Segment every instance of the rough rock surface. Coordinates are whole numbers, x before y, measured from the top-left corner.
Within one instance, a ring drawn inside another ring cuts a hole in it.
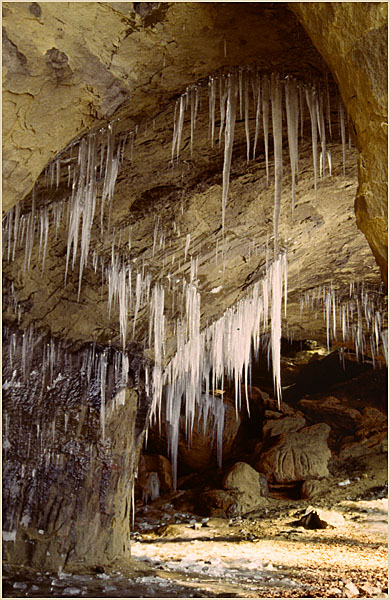
[[[4,192],[5,207],[9,207],[31,190],[34,181],[50,159],[81,131],[110,117],[123,105],[130,105],[131,116],[136,122],[158,111],[168,98],[183,91],[187,85],[198,80],[226,64],[249,64],[266,53],[267,60],[276,64],[288,61],[293,68],[297,62],[296,52],[291,52],[290,35],[300,33],[302,45],[318,64],[319,58],[289,10],[263,11],[249,5],[238,12],[230,5],[179,3],[163,3],[145,17],[129,3],[92,3],[75,5],[43,3],[34,13],[27,4],[3,3],[3,55],[6,67],[4,88],[5,154],[7,181]],[[62,125],[53,130],[53,120]]]
[[[137,439],[135,428],[137,409],[137,393],[132,389],[122,390],[120,402],[115,395],[106,405],[105,426],[105,438],[102,437],[96,393],[97,387],[88,390],[86,374],[80,378],[80,358],[70,355],[56,362],[51,379],[41,377],[44,372],[35,352],[35,357],[25,378],[21,374],[19,357],[11,357],[4,348],[8,364],[3,371],[4,380],[3,395],[3,477],[4,493],[3,523],[4,557],[11,564],[27,564],[38,570],[47,569],[55,571],[61,568],[83,565],[105,564],[130,552],[130,527],[129,512],[132,478],[143,437]],[[47,344],[41,343],[40,351],[44,352]]]
[[[260,474],[248,464],[243,462],[239,462],[232,467],[225,476],[223,480],[223,486],[225,490],[236,490],[256,497],[264,496],[265,498],[268,494],[268,486],[267,481],[264,475]]]
[[[200,494],[198,507],[197,507],[199,514],[206,516],[220,517],[233,516],[236,514],[236,498],[234,493],[223,490],[212,490]]]
[[[255,463],[255,467],[258,471],[266,474],[268,481],[274,481],[280,483],[285,483],[309,479],[327,477],[329,474],[327,464],[331,454],[326,441],[331,427],[323,422],[312,426],[304,428],[297,432],[284,433],[279,437],[275,438],[275,442],[271,448],[263,452]]]
[[[268,60],[276,66],[282,55],[295,70],[299,63],[296,50],[288,41],[297,37],[306,57],[306,64],[299,67],[308,69],[310,52],[311,64],[321,64],[287,9],[258,9],[248,3],[237,15],[229,5],[174,3],[153,7],[146,17],[128,3],[89,3],[70,10],[67,4],[34,3],[31,10],[26,3],[3,3],[3,54],[5,66],[4,103],[5,129],[4,170],[6,183],[3,200],[7,208],[24,197],[49,159],[77,134],[100,119],[109,117],[131,99],[133,116],[152,112],[166,97],[228,62],[232,64],[249,63],[266,51]],[[307,3],[292,3],[288,6],[298,17],[336,79],[355,130],[357,143],[361,153],[359,161],[359,188],[356,204],[358,223],[366,235],[385,277],[387,237],[387,172],[386,117],[387,113],[386,62],[380,58],[387,54],[387,3],[324,3],[318,7]],[[53,130],[50,124],[53,117],[62,127]]]
[[[370,435],[358,441],[354,441],[350,440],[342,445],[339,452],[339,458],[344,459],[353,458],[363,456],[367,454],[386,453],[388,450],[388,440],[387,427],[380,433]]]
[[[317,497],[322,494],[326,493],[326,491],[329,485],[328,481],[325,479],[320,481],[316,480],[307,480],[303,482],[301,489],[301,497],[304,499],[312,499]]]
[[[331,396],[319,399],[302,399],[299,404],[303,412],[309,415],[317,421],[323,421],[335,429],[343,429],[351,433],[356,432],[358,428],[362,425],[362,416],[359,410],[351,407],[346,403],[343,403],[337,398]]]
[[[265,497],[256,495],[247,491],[240,491],[236,489],[232,490],[212,490],[201,494],[198,500],[198,511],[203,515],[217,517],[232,517],[242,515],[257,509],[265,508],[268,502]]]
[[[371,396],[371,402],[376,402],[382,409],[371,406],[364,406],[364,400],[358,397],[352,398],[350,391],[347,396],[342,399],[332,396],[312,398],[303,398],[298,405],[309,420],[325,422],[331,427],[331,434],[328,442],[333,451],[339,454],[340,458],[344,458],[363,455],[368,452],[372,453],[386,451],[387,443],[387,417],[379,399]],[[344,390],[348,389],[344,385]]]
[[[379,265],[383,278],[387,281],[387,177],[388,162],[386,141],[387,137],[387,61],[381,57],[387,56],[388,27],[387,23],[388,4],[384,2],[374,3],[322,3],[314,5],[302,2],[289,4],[290,8],[297,16],[326,62],[337,82],[350,119],[353,124],[355,142],[360,151],[359,162],[359,183],[355,206],[358,226],[365,233]]]
[[[307,421],[302,417],[287,417],[283,418],[276,420],[267,421],[263,427],[263,437],[272,437],[280,435],[284,433],[292,432],[296,432],[303,428]]]
[[[306,510],[304,515],[296,523],[296,525],[304,527],[308,529],[324,529],[328,527],[335,528],[343,525],[345,521],[343,517],[340,513],[333,511],[329,511],[312,507],[308,507]]]

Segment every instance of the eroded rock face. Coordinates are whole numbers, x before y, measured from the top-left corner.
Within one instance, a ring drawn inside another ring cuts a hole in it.
[[[94,373],[89,383],[80,357],[58,353],[52,372],[45,366],[46,343],[41,343],[40,347],[36,345],[33,360],[16,352],[4,349],[3,356],[8,360],[3,372],[3,437],[4,443],[3,466],[3,496],[5,501],[3,513],[3,527],[4,555],[8,563],[16,565],[29,565],[39,570],[52,570],[109,563],[112,559],[130,555],[130,519],[131,492],[135,466],[142,439],[135,435],[138,395],[133,389],[124,389],[117,395],[107,397],[105,416],[105,434],[102,433],[100,386]]]
[[[94,3],[71,6],[65,4],[35,3],[31,12],[29,4],[3,4],[3,55],[7,71],[4,84],[5,164],[4,173],[6,182],[3,195],[4,207],[9,207],[25,196],[48,161],[76,135],[91,126],[111,117],[119,108],[131,102],[131,117],[137,121],[158,111],[168,98],[183,91],[187,85],[206,76],[224,65],[250,64],[264,55],[275,64],[289,61],[291,66],[297,63],[296,52],[291,51],[290,35],[297,37],[297,27],[301,35],[301,43],[309,54],[316,54],[296,21],[287,10],[265,10],[249,4],[238,11],[229,5],[180,3],[155,3],[154,7],[127,3]],[[54,121],[62,125],[57,128],[51,127]]]
[[[267,421],[263,427],[263,437],[272,437],[280,435],[283,433],[294,432],[298,431],[303,428],[307,421],[302,417],[297,416],[293,417],[278,418],[276,421]],[[269,415],[266,416],[269,418]]]
[[[280,483],[286,483],[320,478],[329,476],[327,464],[331,454],[326,441],[329,435],[330,427],[323,422],[312,426],[304,428],[297,432],[282,433],[276,440],[272,447],[261,454],[255,465],[256,469],[266,475],[268,480]]]
[[[387,282],[387,169],[388,165],[387,148],[387,49],[388,29],[387,20],[388,6],[386,2],[372,3],[349,3],[323,3],[314,5],[310,3],[289,3],[290,8],[297,16],[329,67],[337,82],[353,127],[354,140],[360,152],[359,159],[359,185],[356,197],[356,214],[358,226],[365,234],[380,267],[383,279]]]

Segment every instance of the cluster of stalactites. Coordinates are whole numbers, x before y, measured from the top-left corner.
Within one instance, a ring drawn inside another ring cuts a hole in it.
[[[362,284],[351,282],[348,297],[339,294],[333,284],[321,286],[305,293],[301,300],[301,314],[304,308],[317,312],[321,311],[326,325],[328,351],[333,344],[343,348],[354,349],[357,359],[363,361],[370,354],[374,368],[382,356],[387,364],[387,307],[382,294],[372,292]]]
[[[289,76],[283,79],[277,74],[260,74],[256,68],[240,67],[225,74],[210,76],[208,81],[209,133],[212,146],[215,140],[218,108],[219,104],[219,144],[224,140],[224,159],[222,179],[222,231],[224,227],[237,114],[244,121],[248,160],[255,159],[261,127],[263,131],[266,166],[266,178],[269,183],[269,131],[271,117],[273,134],[275,190],[274,236],[275,256],[278,252],[278,225],[283,177],[282,149],[283,121],[287,122],[287,130],[292,180],[292,209],[294,209],[296,181],[298,174],[298,152],[299,130],[302,138],[307,104],[309,111],[313,150],[314,179],[316,191],[318,175],[323,177],[327,170],[331,175],[331,158],[326,145],[326,121],[331,138],[331,102],[327,80],[323,88],[300,82]],[[74,268],[79,255],[79,297],[81,290],[82,276],[88,261],[92,225],[95,219],[97,198],[100,198],[100,225],[102,234],[106,223],[110,226],[115,183],[123,160],[126,147],[130,146],[130,162],[133,155],[138,128],[120,135],[115,134],[116,120],[98,131],[92,131],[67,147],[46,167],[44,180],[48,189],[66,184],[71,190],[67,204],[63,201],[37,208],[34,187],[31,210],[25,213],[22,202],[12,208],[3,219],[3,253],[8,261],[15,259],[15,252],[23,246],[25,250],[24,268],[29,270],[35,238],[39,236],[39,258],[43,271],[46,258],[49,226],[54,224],[57,231],[62,221],[66,219],[68,232],[65,279],[70,265]],[[182,142],[186,111],[190,107],[190,148],[192,152],[200,103],[206,87],[200,83],[189,87],[176,103],[171,157],[178,159]],[[345,170],[346,121],[344,108],[338,96],[338,109]],[[104,220],[105,208],[108,204],[108,218]],[[255,124],[251,139],[251,120]]]
[[[61,224],[65,221],[68,233],[65,272],[65,283],[70,264],[75,269],[77,257],[79,264],[79,276],[78,297],[80,297],[83,272],[88,263],[92,227],[94,223],[98,197],[100,197],[100,225],[102,234],[104,227],[104,216],[108,211],[108,229],[110,226],[115,185],[118,173],[124,157],[125,146],[130,143],[132,152],[136,133],[132,132],[120,137],[115,135],[115,122],[111,122],[105,129],[90,132],[58,155],[45,169],[44,182],[48,191],[54,188],[59,188],[60,183],[70,189],[70,194],[66,199],[36,207],[37,187],[33,188],[31,210],[25,211],[23,201],[11,208],[3,219],[3,258],[9,262],[15,259],[16,252],[21,248],[25,249],[24,270],[29,270],[31,266],[32,251],[35,243],[39,240],[38,260],[41,260],[41,269],[44,270],[47,251],[47,246],[50,226],[54,226],[56,235]]]
[[[242,406],[241,390],[244,385],[246,405],[249,412],[248,389],[252,351],[257,352],[261,344],[261,332],[271,331],[269,346],[271,351],[276,398],[281,399],[280,356],[282,300],[284,291],[286,303],[287,285],[287,254],[280,254],[276,260],[269,264],[263,279],[254,284],[249,294],[235,305],[227,310],[221,318],[202,330],[200,326],[200,294],[196,286],[196,265],[193,264],[190,280],[185,289],[186,300],[184,319],[177,324],[177,351],[164,370],[161,365],[161,357],[164,351],[163,342],[163,291],[158,287],[153,293],[151,315],[159,315],[157,322],[154,318],[150,330],[154,335],[154,351],[158,358],[155,363],[151,385],[152,404],[151,421],[161,420],[163,412],[175,485],[176,481],[180,418],[184,408],[186,434],[190,444],[196,416],[203,418],[204,428],[209,417],[212,421],[216,438],[218,460],[222,461],[222,437],[224,425],[224,408],[221,399],[210,402],[210,398],[215,398],[216,389],[223,389],[227,381],[234,383],[237,414]]]
[[[218,141],[220,145],[224,139],[224,159],[222,179],[222,231],[224,231],[225,215],[229,191],[229,183],[236,123],[239,119],[244,121],[247,161],[255,159],[261,127],[264,139],[265,162],[267,186],[269,182],[269,133],[271,116],[274,157],[275,207],[274,216],[274,237],[275,257],[278,253],[278,227],[282,190],[283,168],[282,152],[283,140],[283,122],[287,122],[287,130],[291,175],[292,214],[294,214],[296,191],[296,183],[299,172],[299,135],[303,136],[307,107],[309,112],[312,143],[315,193],[317,198],[317,178],[332,174],[332,165],[331,156],[326,143],[326,128],[331,139],[332,135],[331,114],[331,102],[327,77],[323,87],[302,83],[290,76],[283,78],[275,73],[262,75],[257,69],[240,67],[225,74],[208,77],[209,134],[211,146],[214,146],[216,135],[216,125],[219,120]],[[197,84],[188,87],[176,102],[171,156],[172,160],[178,160],[183,137],[183,129],[185,124],[186,110],[190,109],[190,152],[192,157],[198,110],[204,86]],[[346,142],[345,123],[345,113],[341,99],[337,94],[340,134],[343,150],[343,168],[345,173]],[[251,121],[255,122],[252,133],[253,139],[251,139]]]
[[[292,203],[295,204],[295,184],[298,174],[298,138],[303,135],[306,103],[309,111],[312,138],[315,188],[318,175],[325,176],[326,162],[330,173],[331,165],[330,156],[326,149],[325,120],[331,134],[329,89],[326,85],[323,90],[301,83],[290,77],[283,79],[278,74],[262,75],[256,69],[238,68],[227,74],[208,78],[209,131],[211,144],[224,142],[224,157],[222,179],[222,234],[223,238],[235,133],[238,119],[244,120],[248,161],[257,157],[261,127],[264,137],[267,183],[269,179],[269,132],[271,120],[274,153],[275,197],[274,232],[274,261],[267,265],[265,278],[253,288],[253,295],[227,311],[222,318],[201,332],[200,325],[200,295],[196,282],[196,261],[192,261],[189,282],[183,277],[183,289],[179,303],[180,315],[175,325],[178,352],[164,369],[166,306],[166,289],[159,283],[154,284],[144,265],[137,269],[128,261],[119,258],[113,241],[111,262],[107,263],[96,252],[90,257],[91,230],[96,220],[97,202],[100,197],[100,229],[110,224],[115,184],[124,155],[126,144],[131,143],[131,155],[137,131],[130,132],[119,138],[115,134],[115,122],[110,123],[106,129],[89,133],[57,156],[47,168],[45,174],[46,186],[51,188],[66,184],[70,189],[69,199],[37,208],[35,188],[33,193],[31,210],[26,214],[21,203],[9,211],[3,221],[3,256],[10,262],[20,248],[25,247],[24,269],[30,269],[34,243],[39,236],[39,259],[43,270],[45,266],[50,225],[55,224],[56,232],[65,220],[68,232],[65,271],[65,281],[70,266],[74,268],[79,257],[79,297],[81,292],[82,276],[89,259],[96,270],[100,266],[103,278],[108,286],[108,313],[116,304],[119,309],[120,336],[124,355],[130,336],[134,340],[138,314],[142,307],[147,307],[149,318],[149,345],[154,351],[155,363],[150,382],[154,416],[160,414],[163,399],[170,429],[170,451],[175,465],[177,454],[178,418],[183,398],[187,430],[190,440],[197,408],[202,415],[210,414],[209,400],[216,388],[223,388],[225,377],[234,381],[238,406],[241,402],[241,383],[248,387],[251,348],[258,349],[260,342],[259,326],[266,332],[270,326],[269,349],[272,359],[276,397],[280,399],[280,354],[282,283],[287,273],[286,257],[279,252],[278,229],[283,173],[282,147],[283,143],[283,121],[286,120],[292,179]],[[190,109],[190,149],[192,153],[201,98],[204,88],[199,84],[188,88],[176,103],[171,159],[179,159],[186,119],[186,110]],[[102,431],[105,436],[105,400],[108,354],[102,352],[96,367],[100,382]],[[340,101],[339,110],[343,154],[345,158],[345,115]],[[223,409],[216,405],[214,418],[216,430],[221,434]],[[191,242],[191,235],[187,234],[184,256],[185,263]],[[129,331],[128,321],[131,311],[133,315],[132,336]],[[219,104],[219,132],[215,129]],[[156,225],[153,254],[158,242]],[[318,159],[318,138],[322,146]],[[221,455],[221,444],[218,440],[218,454]],[[251,125],[254,118],[255,125],[251,135]],[[108,219],[104,218],[108,206]]]

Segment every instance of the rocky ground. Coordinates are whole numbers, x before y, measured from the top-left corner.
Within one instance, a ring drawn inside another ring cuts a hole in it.
[[[387,560],[387,454],[373,454],[355,460],[332,462],[326,489],[314,500],[285,500],[268,497],[266,507],[240,517],[228,518],[205,517],[177,511],[174,507],[175,494],[166,495],[145,506],[139,501],[136,510],[132,548],[133,560],[98,573],[85,572],[52,574],[4,571],[3,597],[230,597],[255,598],[308,597],[349,598],[356,597],[375,598],[388,597]],[[327,524],[325,528],[310,529],[310,522],[318,527]]]

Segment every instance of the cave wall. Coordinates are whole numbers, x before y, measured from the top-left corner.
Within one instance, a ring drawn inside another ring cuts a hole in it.
[[[388,68],[388,4],[379,2],[342,2],[327,2],[323,3],[289,3],[290,8],[298,18],[329,67],[337,83],[352,126],[351,129],[355,144],[359,150],[358,188],[355,203],[355,209],[358,226],[365,234],[380,268],[383,279],[387,281],[387,233],[388,193],[387,189],[388,173],[388,132],[387,128],[388,102],[387,74]]]
[[[100,354],[86,351],[75,354],[65,350],[61,345],[40,336],[24,336],[15,329],[6,332],[3,350],[4,365],[3,374],[3,556],[10,565],[27,565],[38,570],[80,569],[129,557],[132,492],[134,473],[143,439],[146,417],[140,409],[136,389],[115,385],[113,356],[107,357],[105,395],[102,402],[102,383],[94,364]],[[104,432],[102,426],[102,412],[104,411]]]

